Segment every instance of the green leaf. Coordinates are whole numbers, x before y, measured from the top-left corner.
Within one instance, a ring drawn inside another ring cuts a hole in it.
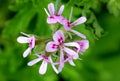
[[[34,16],[36,12],[34,8],[33,8],[31,4],[27,3],[29,4],[25,4],[27,5],[21,10],[10,20],[6,23],[6,27],[3,32],[3,37],[6,37],[17,36],[19,32],[24,31],[25,31],[29,24],[31,20]]]

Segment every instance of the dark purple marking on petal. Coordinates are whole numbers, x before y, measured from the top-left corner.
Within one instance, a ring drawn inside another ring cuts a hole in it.
[[[44,54],[43,53],[42,57],[47,60],[48,60],[48,57]]]
[[[58,40],[59,44],[63,44],[63,38],[61,36]]]
[[[70,24],[70,22],[67,22],[67,26],[70,27],[71,27]]]
[[[34,47],[32,47],[32,43],[33,39],[32,38],[29,42],[29,47],[32,48]]]
[[[54,44],[52,46],[53,49],[57,48],[55,49],[58,49],[58,45]]]
[[[50,16],[50,18],[55,18],[52,16]]]

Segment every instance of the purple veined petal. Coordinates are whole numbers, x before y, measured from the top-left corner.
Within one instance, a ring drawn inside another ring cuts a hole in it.
[[[77,42],[79,44],[80,48],[81,48],[79,52],[81,53],[79,54],[81,54],[86,51],[87,48],[88,50],[89,46],[89,41],[87,40],[81,40]]]
[[[54,15],[55,13],[54,5],[55,4],[51,3],[49,4],[48,5],[48,9],[50,13],[50,15]]]
[[[89,41],[87,40],[83,40],[76,42],[79,44],[82,49],[88,49],[89,47]]]
[[[48,42],[46,46],[46,51],[49,52],[54,52],[58,50],[58,44],[57,46],[56,42],[51,42],[53,41],[49,42]]]
[[[24,58],[28,56],[28,54],[31,52],[31,48],[29,47],[24,51],[23,56]]]
[[[60,51],[60,62],[59,66],[58,71],[61,72],[63,67],[64,67],[64,56],[62,48]]]
[[[67,61],[69,62],[69,64],[73,66],[75,66],[75,65],[72,59],[71,59]]]
[[[86,36],[83,34],[72,29],[70,31],[77,35],[78,36],[84,39],[86,39]]]
[[[71,22],[71,26],[75,26],[83,23],[86,22],[87,18],[86,20],[86,16],[85,18],[84,16],[77,19],[77,20],[72,23]]]
[[[52,67],[57,74],[59,73],[54,64],[50,55],[49,59],[52,66]]]
[[[46,8],[44,8],[45,11],[49,18],[50,14],[48,12]]]
[[[47,18],[47,23],[49,24],[53,24],[57,23],[57,19],[53,16],[51,16]]]
[[[62,30],[59,30],[55,32],[53,36],[53,40],[58,44],[62,44],[65,40],[64,34],[63,34]]]
[[[64,51],[75,59],[78,59],[78,53],[66,47],[64,47]]]
[[[71,30],[71,26],[69,21],[68,20],[64,20],[63,26],[66,31],[70,31]]]
[[[35,37],[33,36],[29,39],[31,39],[29,45],[32,49],[33,48],[35,47]]]
[[[78,43],[74,42],[70,42],[68,43],[64,43],[64,46],[69,46],[76,47],[79,52],[80,48],[80,47]]]
[[[30,38],[22,36],[20,36],[17,38],[17,42],[22,43],[29,43],[29,40]]]
[[[41,57],[38,58],[33,60],[27,63],[29,64],[26,65],[31,66],[35,64],[43,59],[42,57],[40,58]]]
[[[47,69],[47,65],[48,63],[47,62],[43,60],[43,61],[40,67],[39,72],[41,74],[45,74]]]
[[[64,9],[64,5],[62,5],[59,10],[58,13],[58,15],[61,15]]]

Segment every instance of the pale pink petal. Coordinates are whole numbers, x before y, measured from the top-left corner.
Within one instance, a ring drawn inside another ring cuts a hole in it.
[[[73,30],[69,30],[78,36],[84,39],[86,39],[86,36],[83,34],[72,29]]]
[[[59,73],[54,64],[50,55],[49,59],[52,66],[52,67],[57,74]]]
[[[67,61],[71,64],[69,65],[75,66],[75,65],[72,59],[71,59]]]
[[[31,66],[35,64],[43,59],[42,57],[40,58],[40,57],[31,61],[26,65]]]
[[[89,41],[87,40],[83,40],[76,42],[79,44],[82,49],[88,49],[89,47]]]
[[[71,30],[71,26],[69,21],[67,20],[65,20],[63,24],[62,24],[65,30],[67,31]]]
[[[63,24],[66,19],[62,16],[60,15],[58,16],[54,16],[60,24]]]
[[[88,50],[89,46],[89,41],[87,40],[83,40],[76,42],[79,44],[80,48],[81,48],[79,52],[82,54],[82,53],[86,51],[87,48]]]
[[[43,61],[40,67],[39,72],[41,74],[45,74],[47,69],[47,65],[48,63],[47,62],[43,60]]]
[[[62,5],[59,10],[58,13],[58,15],[61,15],[64,9],[64,5]]]
[[[64,47],[64,51],[75,59],[78,59],[78,53],[66,47]]]
[[[31,48],[30,47],[28,48],[24,51],[23,56],[24,58],[28,56],[28,55],[31,51]]]
[[[68,43],[64,43],[64,46],[69,46],[76,47],[79,52],[80,48],[80,47],[78,43],[74,42],[70,42]]]
[[[84,17],[81,17],[72,23],[71,26],[75,26],[83,23],[86,22],[87,18],[86,20],[86,17],[82,16]]]
[[[48,5],[48,9],[50,13],[50,15],[54,15],[55,13],[54,5],[55,4],[51,3],[49,4]]]
[[[53,40],[58,44],[62,44],[65,40],[64,34],[63,34],[62,30],[58,30],[58,32],[57,30],[53,36]]]
[[[17,38],[17,42],[22,43],[29,43],[29,40],[30,38],[22,36],[20,36]]]
[[[60,62],[59,66],[58,71],[61,72],[63,67],[64,67],[64,56],[62,48],[60,51]]]
[[[54,52],[58,50],[58,44],[57,46],[56,42],[51,42],[53,41],[49,42],[48,42],[46,46],[46,51],[49,52]]]
[[[47,23],[49,24],[53,24],[57,23],[57,19],[53,16],[51,16],[47,18]]]

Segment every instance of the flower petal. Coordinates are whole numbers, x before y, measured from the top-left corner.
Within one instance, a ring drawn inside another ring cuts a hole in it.
[[[79,44],[80,48],[81,48],[79,52],[82,54],[82,53],[86,51],[87,48],[88,50],[89,46],[89,41],[87,40],[83,40],[76,42]]]
[[[74,62],[73,62],[72,58],[69,60],[67,61],[71,64],[69,65],[75,66]]]
[[[52,24],[57,23],[57,19],[53,16],[51,16],[47,18],[47,22],[48,24]]]
[[[17,42],[22,43],[29,43],[29,40],[30,38],[22,36],[20,36],[17,38]]]
[[[50,41],[52,42],[48,42],[46,46],[46,51],[49,52],[54,52],[58,50],[58,45],[54,42]]]
[[[65,38],[63,32],[60,30],[58,30],[58,32],[57,30],[53,36],[53,40],[58,44],[62,44],[65,40]]]
[[[89,41],[87,40],[83,40],[76,42],[79,44],[82,49],[88,49],[89,47]]]
[[[49,4],[48,5],[48,9],[50,13],[50,15],[54,15],[55,12],[54,5],[55,4],[51,3]]]
[[[75,26],[83,23],[86,22],[87,18],[86,20],[86,17],[82,16],[84,17],[81,17],[72,23],[71,22],[71,26]]]
[[[86,39],[86,36],[83,34],[72,29],[73,30],[69,30],[78,36],[84,39]]]
[[[44,58],[40,57],[31,61],[26,65],[31,66],[35,64],[43,59]]]
[[[31,48],[30,47],[28,48],[24,51],[23,56],[24,58],[28,56],[28,55],[31,51]]]
[[[64,46],[72,46],[77,48],[79,52],[80,48],[80,47],[78,43],[74,42],[70,42],[68,43],[64,43]]]
[[[30,39],[29,47],[30,46],[32,48],[36,47],[35,46],[35,37],[33,35]]]
[[[59,73],[54,64],[50,55],[49,59],[52,66],[52,67],[57,74]]]
[[[75,59],[78,59],[78,53],[77,53],[74,51],[66,47],[64,47],[64,51]]]
[[[64,5],[62,5],[59,10],[58,13],[58,15],[61,15],[64,9]]]
[[[47,65],[48,63],[47,62],[43,60],[43,61],[40,67],[39,72],[41,74],[45,74],[47,69]]]
[[[63,67],[64,67],[64,56],[62,48],[60,51],[60,62],[59,66],[58,71],[61,72]]]

